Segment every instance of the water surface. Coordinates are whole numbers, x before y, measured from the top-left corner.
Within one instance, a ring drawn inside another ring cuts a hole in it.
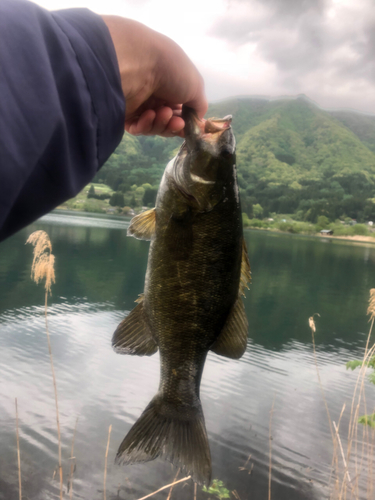
[[[44,323],[44,290],[30,281],[32,247],[24,244],[29,234],[38,228],[49,232],[56,258],[56,279],[48,311],[59,398],[65,486],[68,479],[73,431],[78,417],[74,449],[76,467],[73,498],[94,500],[103,498],[103,471],[109,424],[112,428],[108,457],[107,498],[135,500],[172,481],[176,473],[169,463],[159,460],[145,464],[123,467],[113,465],[119,443],[157,390],[159,373],[158,353],[149,359],[115,354],[111,348],[111,336],[117,325],[135,305],[134,301],[143,290],[149,243],[126,237],[127,221],[121,218],[62,214],[52,213],[0,244],[0,443],[0,500],[18,499],[18,488],[14,399],[18,399],[20,426],[20,444],[24,498],[41,500],[58,498],[58,482],[52,479],[57,463],[57,439],[53,390]],[[357,375],[344,369],[346,361],[362,356],[368,330],[366,311],[369,288],[375,287],[375,246],[369,245],[254,231],[246,232],[253,282],[244,302],[250,326],[247,351],[241,360],[235,361],[209,354],[203,376],[201,393],[213,462],[213,477],[221,479],[230,490],[236,490],[241,500],[268,499],[268,485],[270,412],[272,407],[272,498],[279,500],[314,500],[329,497],[328,483],[332,456],[332,441],[314,364],[308,318],[318,311],[316,340],[319,369],[332,418],[337,421],[344,403],[349,406]],[[176,486],[172,498],[193,499],[193,484]],[[366,385],[368,406],[375,406],[375,389]],[[348,419],[344,413],[341,432],[346,433]],[[209,499],[208,495],[198,490],[198,500]],[[153,498],[165,499],[168,493],[164,491]]]

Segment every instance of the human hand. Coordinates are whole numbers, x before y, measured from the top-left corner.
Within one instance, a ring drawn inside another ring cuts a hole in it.
[[[115,16],[102,16],[111,34],[118,60],[122,87],[126,101],[125,130],[134,135],[158,135],[169,137],[178,135],[183,136],[184,120],[180,117],[183,103],[195,109],[201,119],[206,112],[208,107],[204,92],[204,84],[201,76],[193,64],[181,48],[169,38],[135,21]]]

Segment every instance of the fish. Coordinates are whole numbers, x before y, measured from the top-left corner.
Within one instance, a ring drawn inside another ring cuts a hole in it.
[[[127,235],[151,241],[143,294],[136,300],[137,305],[119,325],[112,338],[112,346],[117,353],[144,356],[150,356],[160,350],[160,382],[158,391],[119,446],[116,463],[125,465],[150,461],[160,456],[188,472],[197,484],[209,484],[211,477],[211,456],[200,396],[200,384],[208,351],[233,359],[239,359],[246,350],[248,325],[242,297],[251,277],[248,255],[243,235],[242,219],[239,190],[237,182],[235,144],[231,116],[201,120],[192,108],[183,105],[182,116],[185,122],[185,140],[175,157],[166,166],[157,195],[155,207],[132,218]]]

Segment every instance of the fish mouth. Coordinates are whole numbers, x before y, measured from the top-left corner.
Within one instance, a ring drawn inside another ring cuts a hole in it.
[[[181,115],[185,122],[185,141],[176,157],[173,167],[173,182],[179,194],[191,205],[200,212],[211,211],[217,203],[221,184],[217,177],[217,169],[222,168],[231,170],[231,164],[223,154],[234,154],[235,146],[235,140],[231,129],[232,117],[200,119],[194,109],[183,106]]]
[[[200,119],[194,109],[186,106],[183,106],[181,115],[185,122],[185,136],[187,145],[190,150],[193,142],[200,139],[206,142],[216,143],[225,131],[231,128],[232,118],[231,114],[221,119],[219,118]]]

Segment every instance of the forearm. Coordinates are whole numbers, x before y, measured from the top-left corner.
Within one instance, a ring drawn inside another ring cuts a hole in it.
[[[6,237],[54,208],[63,201],[77,194],[92,178],[116,147],[122,137],[124,120],[124,99],[120,83],[116,58],[109,33],[101,18],[85,10],[70,10],[50,13],[29,2],[18,0],[1,0],[0,5],[0,70],[2,74],[0,81],[0,240]]]

